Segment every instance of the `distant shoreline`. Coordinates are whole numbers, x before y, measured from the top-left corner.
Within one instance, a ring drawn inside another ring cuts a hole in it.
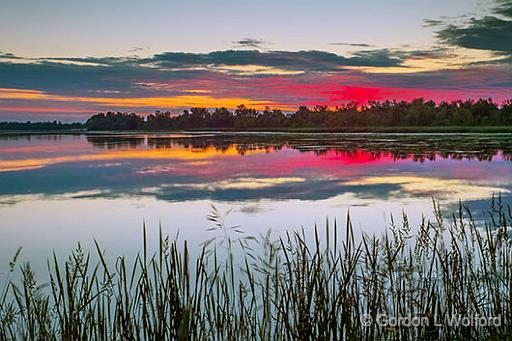
[[[255,128],[249,129],[206,128],[194,129],[170,130],[148,130],[144,129],[138,130],[96,130],[76,129],[42,130],[0,130],[0,135],[24,135],[28,134],[35,135],[44,135],[48,134],[69,135],[128,134],[159,134],[182,133],[218,132],[221,133],[246,133],[250,132],[275,133],[374,133],[512,133],[512,126],[487,126],[483,127],[473,126],[445,126],[422,127],[407,126],[405,127],[356,127],[332,128],[278,128],[270,129],[268,128],[260,129]]]

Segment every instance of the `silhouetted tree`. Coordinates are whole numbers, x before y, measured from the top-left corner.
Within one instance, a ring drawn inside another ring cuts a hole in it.
[[[36,131],[41,130],[64,130],[79,129],[83,128],[83,123],[63,123],[59,121],[54,121],[52,122],[48,121],[44,122],[35,122],[27,121],[25,122],[0,122],[0,130],[11,130],[9,131],[18,130],[32,130]]]
[[[88,119],[84,126],[88,130],[136,130],[145,128],[145,122],[144,118],[134,113],[119,113],[107,112],[107,114],[100,113],[95,115]]]
[[[174,115],[169,112],[156,112],[145,119],[141,116],[131,113],[102,113],[92,116],[85,124],[85,128],[92,130],[130,130],[145,129],[158,130],[181,129],[221,128],[253,129],[264,128],[334,128],[357,127],[394,127],[415,126],[419,127],[436,126],[493,126],[512,125],[512,100],[506,101],[500,106],[489,99],[458,101],[436,103],[419,98],[409,102],[401,101],[371,101],[365,105],[352,102],[333,108],[321,105],[317,105],[312,108],[301,106],[294,112],[285,114],[281,110],[268,108],[261,112],[241,104],[233,112],[223,107],[212,110],[205,108],[193,108],[185,111],[179,115]]]

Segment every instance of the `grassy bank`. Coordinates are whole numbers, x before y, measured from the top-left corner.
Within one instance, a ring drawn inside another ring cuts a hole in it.
[[[124,256],[112,262],[106,259],[100,245],[94,252],[100,261],[93,264],[91,255],[79,248],[62,264],[55,255],[48,262],[48,280],[38,284],[29,265],[25,264],[18,270],[17,255],[5,270],[12,279],[0,297],[0,339],[55,340],[350,340],[482,339],[499,340],[512,338],[512,241],[506,228],[512,223],[511,210],[497,201],[492,203],[487,222],[475,222],[463,206],[449,221],[442,220],[439,207],[435,206],[435,220],[423,220],[422,225],[413,229],[404,214],[400,223],[394,224],[381,236],[356,235],[348,218],[346,226],[340,227],[335,223],[315,230],[311,240],[304,231],[291,232],[275,240],[268,235],[255,238],[223,224],[221,215],[214,209],[209,217],[220,237],[205,242],[198,258],[191,259],[187,243],[160,235],[158,251],[151,255],[144,232],[141,254],[130,265]],[[494,317],[493,325],[447,323],[458,317]],[[395,327],[389,325],[391,317],[421,317],[422,325]]]

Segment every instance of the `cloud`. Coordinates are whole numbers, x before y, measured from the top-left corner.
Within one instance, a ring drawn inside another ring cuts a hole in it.
[[[500,0],[502,1],[498,1],[498,4],[494,11],[496,14],[511,18],[512,18],[512,1],[508,0]]]
[[[372,45],[364,43],[352,43],[336,42],[332,42],[334,43],[329,43],[329,45],[330,45],[349,46],[350,47],[365,47],[365,48],[369,47],[373,47]]]
[[[355,65],[358,66],[369,66],[384,67],[401,66],[404,59],[407,58],[407,54],[386,49],[377,49],[375,50],[367,50],[359,51],[353,54],[353,59],[355,60],[364,61],[364,65]]]
[[[443,42],[448,44],[466,48],[489,50],[499,52],[503,52],[508,54],[512,53],[512,21],[506,20],[491,16],[487,16],[480,19],[472,18],[467,26],[462,26],[450,25],[443,29],[437,32],[438,38]]]
[[[424,27],[436,27],[441,26],[444,22],[440,20],[429,19],[425,19],[427,20],[424,20]]]
[[[491,14],[483,17],[472,17],[466,20],[461,23],[444,25],[440,23],[436,25],[441,27],[436,33],[437,37],[442,43],[454,46],[471,49],[486,50],[505,55],[512,56],[512,1],[508,0],[498,1],[498,5],[494,8]]]
[[[205,53],[167,52],[156,54],[151,57],[143,58],[135,56],[127,57],[62,57],[40,58],[26,58],[14,56],[9,53],[10,58],[19,58],[36,65],[45,65],[49,68],[64,65],[91,66],[117,68],[138,68],[146,71],[150,69],[169,72],[197,70],[218,71],[217,67],[230,66],[256,66],[306,72],[343,72],[346,66],[399,66],[403,61],[400,53],[386,49],[378,49],[358,51],[351,56],[343,56],[330,52],[315,50],[289,51],[275,51],[241,50],[232,49]],[[247,46],[261,42],[247,39],[239,41]]]
[[[255,50],[237,50],[215,51],[203,54],[197,53],[168,52],[155,55],[150,62],[154,66],[173,68],[217,66],[254,65],[269,67],[286,70],[294,70],[306,72],[342,72],[344,66],[399,66],[402,60],[387,49],[375,50],[361,51],[350,57],[346,57],[329,52],[315,50],[301,51],[273,51],[263,52]]]
[[[181,80],[196,79],[211,73],[206,70],[181,70],[167,71],[156,68],[144,67],[140,65],[144,59],[110,58],[89,58],[61,58],[54,60],[43,59],[28,63],[0,62],[0,87],[5,88],[30,89],[53,92],[70,95],[80,95],[93,92],[116,92],[121,96],[132,92],[136,89],[138,95],[148,95],[163,94],[153,89],[142,88],[136,86],[137,83],[146,82],[167,82],[177,79]],[[166,94],[172,92],[167,89]]]
[[[128,52],[132,53],[142,51],[145,49],[141,47],[134,47],[132,48],[128,51]]]
[[[201,94],[158,97],[106,97],[72,96],[54,95],[39,91],[16,89],[4,89],[0,88],[0,100],[18,101],[17,103],[30,103],[29,107],[25,107],[25,111],[40,111],[40,105],[46,103],[70,105],[89,105],[92,107],[98,107],[111,108],[109,110],[152,111],[157,108],[178,108],[201,107],[218,107],[235,108],[242,103],[258,109],[263,109],[268,106],[277,105],[270,101],[252,100],[248,98],[214,97]],[[20,111],[13,107],[12,111]],[[0,106],[4,111],[6,107]],[[67,108],[67,110],[73,111],[73,109]]]
[[[10,59],[14,60],[19,59],[24,59],[21,57],[15,56],[14,54],[10,53],[5,53],[1,51],[0,52],[0,59]]]
[[[199,106],[212,108],[224,106],[232,108],[239,104],[263,108],[267,106],[290,110],[300,105],[322,105],[335,106],[354,100],[362,102],[387,99],[406,100],[423,97],[437,101],[485,97],[491,97],[499,101],[509,98],[512,85],[512,68],[503,63],[462,64],[449,48],[441,46],[423,50],[414,50],[410,47],[399,49],[361,49],[347,56],[319,50],[288,51],[228,50],[203,53],[166,52],[147,57],[130,56],[118,57],[75,57],[27,58],[3,52],[0,56],[8,56],[0,60],[0,96],[0,117],[11,120],[44,119],[84,119],[94,112],[111,110],[145,112],[157,110],[179,110],[186,107]],[[442,64],[447,59],[457,59],[457,69],[449,69]],[[422,65],[435,65],[426,70]]]
[[[233,41],[234,47],[250,48],[254,48],[258,49],[263,47],[266,43],[265,41],[251,38],[245,38],[237,41]]]

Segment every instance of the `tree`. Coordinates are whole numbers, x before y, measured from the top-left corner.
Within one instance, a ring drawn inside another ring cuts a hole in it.
[[[489,99],[458,101],[436,103],[419,98],[410,102],[384,101],[385,102],[371,101],[365,105],[361,105],[355,102],[346,103],[333,109],[323,105],[317,105],[312,108],[301,106],[294,112],[287,114],[278,109],[267,108],[262,112],[240,105],[233,111],[223,108],[218,108],[212,111],[206,108],[193,108],[186,110],[180,115],[158,111],[153,114],[148,115],[146,119],[133,113],[116,113],[110,112],[97,114],[88,119],[84,126],[90,130],[126,130],[149,129],[160,130],[206,128],[237,128],[241,129],[262,128],[282,128],[293,127],[302,128],[306,127],[319,128],[327,127],[331,128],[387,126],[437,126],[512,125],[512,100],[506,101],[500,106]],[[60,126],[61,122],[47,122],[53,126]],[[27,125],[31,126],[30,121]]]

